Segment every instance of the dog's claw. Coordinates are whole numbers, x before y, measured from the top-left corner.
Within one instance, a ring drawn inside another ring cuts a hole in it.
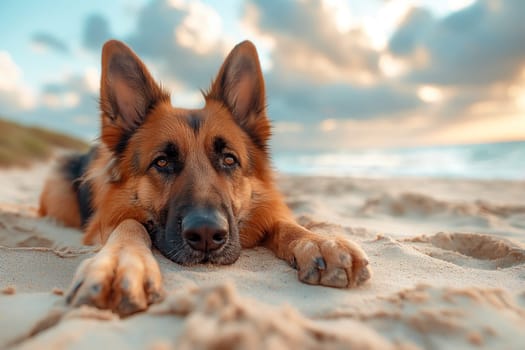
[[[326,264],[325,260],[321,257],[318,257],[314,259],[314,260],[316,264],[318,269],[321,270],[325,270],[326,268]]]
[[[72,287],[67,294],[66,299],[66,303],[70,305],[76,295],[78,290],[79,290],[82,285],[84,281],[82,280],[79,281]]]
[[[93,284],[90,288],[90,293],[93,295],[97,295],[101,292],[102,288],[102,285],[99,283],[95,283],[97,284]]]
[[[117,307],[117,310],[120,315],[124,316],[128,316],[139,311],[145,310],[147,308],[147,304],[143,301],[137,300],[132,299],[129,295],[123,295]]]
[[[297,262],[295,256],[293,257],[292,258],[290,262],[290,265],[292,268],[297,270]]]
[[[358,272],[356,280],[356,284],[359,285],[368,280],[371,276],[370,270],[366,267],[368,265],[368,261],[366,261],[366,263],[360,271]]]
[[[163,300],[164,298],[164,294],[161,292],[151,292],[149,293],[148,294],[148,304],[152,304],[157,303]]]

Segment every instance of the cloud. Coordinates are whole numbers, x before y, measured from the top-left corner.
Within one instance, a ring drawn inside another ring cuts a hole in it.
[[[324,119],[353,119],[378,118],[387,114],[394,114],[418,108],[422,103],[414,89],[404,89],[386,79],[379,65],[381,53],[372,47],[364,31],[358,28],[343,31],[335,20],[334,13],[317,1],[301,1],[273,2],[253,0],[246,4],[244,23],[260,36],[271,38],[273,67],[266,75],[269,110],[271,117],[280,121],[300,121],[304,123],[314,123]]]
[[[157,0],[149,3],[139,12],[137,22],[136,31],[124,39],[142,58],[154,64],[159,73],[160,80],[163,84],[181,89],[196,90],[208,87],[212,78],[217,72],[224,57],[225,45],[220,27],[215,27],[219,17],[212,8],[199,2],[179,2],[173,3]]]
[[[390,39],[388,46],[389,49],[393,54],[401,56],[406,56],[412,53],[417,47],[421,38],[425,36],[435,23],[435,20],[429,10],[422,8],[412,8],[407,14],[402,22]]]
[[[137,10],[134,31],[116,37],[130,45],[145,62],[155,77],[172,92],[174,105],[197,107],[203,101],[198,89],[207,88],[233,44],[224,29],[236,26],[259,47],[264,69],[269,112],[275,127],[274,145],[279,149],[331,149],[365,146],[411,145],[450,140],[458,141],[472,127],[471,138],[490,139],[476,123],[502,135],[522,124],[525,109],[525,43],[525,24],[520,15],[525,9],[525,2],[518,0],[464,0],[458,10],[443,17],[421,7],[410,7],[410,1],[382,1],[374,18],[354,18],[349,3],[336,0],[316,0],[278,1],[249,0],[243,3],[238,23],[227,23],[215,8],[200,1],[174,0],[153,0]],[[0,57],[0,106],[11,106],[12,115],[64,130],[70,129],[82,134],[96,135],[98,127],[97,97],[100,75],[98,58],[103,43],[113,36],[108,18],[94,13],[85,20],[81,45],[96,54],[96,69],[90,61],[84,71],[43,86],[39,94],[24,94],[22,75],[12,60]],[[495,120],[505,120],[505,125],[496,126]],[[30,114],[27,101],[33,101]],[[23,96],[34,96],[27,99],[24,107]],[[56,44],[53,50],[60,51]]]
[[[58,53],[64,54],[69,53],[69,47],[63,41],[56,37],[48,33],[35,33],[31,38],[31,43],[36,50],[44,51],[49,50],[54,51]]]
[[[525,2],[518,0],[480,0],[439,20],[429,15],[428,11],[421,9],[412,10],[390,40],[389,49],[398,56],[409,56],[419,49],[428,53],[429,60],[427,65],[417,68],[410,72],[407,78],[410,81],[428,84],[459,85],[468,86],[511,81],[524,67],[525,55],[525,41],[523,37],[525,25],[521,14],[525,12]]]
[[[7,116],[19,112],[31,109],[35,104],[34,93],[22,79],[22,71],[14,61],[9,53],[5,51],[0,51],[0,106],[2,107],[0,112],[3,116]]]
[[[199,1],[179,1],[155,0],[147,3],[137,11],[135,30],[131,33],[119,36],[112,35],[108,20],[102,16],[96,14],[89,16],[85,23],[83,35],[83,41],[84,47],[98,54],[104,42],[109,39],[114,38],[124,41],[143,59],[156,78],[164,85],[179,92],[192,95],[200,89],[208,87],[212,77],[216,74],[223,59],[226,45],[223,37],[221,17],[213,8]]]
[[[267,80],[270,115],[278,120],[313,122],[327,118],[338,119],[361,119],[379,117],[389,114],[394,114],[417,108],[423,104],[415,93],[400,91],[393,86],[385,84],[379,84],[367,87],[362,87],[341,83],[330,83],[316,84],[298,80],[291,81],[280,75],[270,73]]]
[[[346,31],[341,30],[340,21],[337,21],[337,14],[332,11],[334,7],[325,7],[321,2],[312,0],[298,1],[285,1],[277,2],[257,0],[252,0],[247,2],[244,9],[245,15],[244,22],[251,30],[263,36],[270,36],[273,41],[273,48],[272,57],[275,67],[298,73],[313,80],[337,80],[358,83],[369,83],[375,79],[380,72],[378,64],[379,54],[371,45],[370,39],[361,28],[356,28]]]
[[[393,84],[381,81],[383,75],[378,65],[380,54],[370,46],[364,32],[358,29],[342,30],[334,19],[334,12],[316,1],[274,3],[254,0],[246,5],[243,23],[262,36],[271,37],[274,46],[271,53],[273,69],[266,73],[266,77],[270,114],[274,120],[286,122],[298,121],[309,123],[328,118],[340,119],[378,117],[387,113],[395,113],[416,108],[422,104],[415,91],[400,90]],[[190,100],[192,105],[198,104],[194,98],[178,98],[195,95],[196,89],[207,88],[232,45],[224,39],[220,17],[214,9],[200,2],[170,1],[157,0],[146,4],[138,13],[136,30],[122,39],[132,47],[153,71],[153,75],[170,88],[175,89],[174,100]],[[84,37],[91,37],[93,31],[86,31]],[[90,47],[98,52],[100,48]]]
[[[35,102],[31,109],[15,111],[9,115],[20,121],[31,124],[37,124],[46,127],[70,133],[83,138],[94,139],[99,130],[98,93],[93,91],[87,78],[88,74],[82,75],[71,75],[62,80],[45,84],[35,99]],[[3,105],[1,100],[0,105]]]
[[[178,45],[188,48],[201,55],[205,55],[215,50],[220,40],[222,32],[222,20],[218,13],[208,6],[195,0],[187,5],[180,5],[179,8],[186,9],[187,14],[180,24],[175,30],[175,38]]]
[[[108,20],[103,16],[99,14],[92,14],[87,17],[84,25],[83,38],[82,43],[85,48],[96,51],[100,51],[105,41],[106,41],[112,38],[110,27]]]

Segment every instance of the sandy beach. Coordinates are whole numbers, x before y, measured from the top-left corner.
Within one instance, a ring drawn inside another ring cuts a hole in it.
[[[346,349],[525,349],[525,182],[429,179],[379,179],[308,177],[279,177],[278,182],[300,223],[321,234],[340,234],[359,243],[367,253],[374,275],[363,287],[348,290],[304,285],[297,280],[296,271],[264,248],[244,250],[239,260],[231,266],[180,266],[155,253],[164,275],[167,298],[147,311],[122,319],[110,312],[87,307],[72,309],[66,307],[63,296],[79,263],[96,252],[97,247],[82,246],[80,231],[62,227],[49,219],[36,218],[38,195],[50,165],[40,164],[28,169],[1,170],[0,176],[0,348],[27,349],[88,349],[99,348],[154,349],[257,348],[280,349]]]

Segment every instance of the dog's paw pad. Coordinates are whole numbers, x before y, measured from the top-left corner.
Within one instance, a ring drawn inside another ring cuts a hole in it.
[[[347,272],[344,269],[340,268],[334,268],[322,274],[322,277],[320,283],[321,285],[337,287],[346,287],[348,284]]]

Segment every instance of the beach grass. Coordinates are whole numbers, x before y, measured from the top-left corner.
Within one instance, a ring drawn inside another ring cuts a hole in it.
[[[88,144],[84,141],[53,131],[38,127],[25,126],[5,119],[0,119],[0,167],[27,166],[36,161],[48,159],[56,150],[61,149],[84,151],[88,149]]]

